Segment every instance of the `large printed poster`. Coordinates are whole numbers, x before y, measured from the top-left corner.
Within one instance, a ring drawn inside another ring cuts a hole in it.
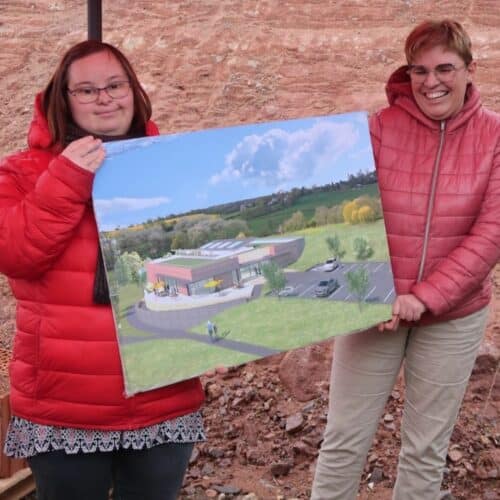
[[[107,158],[95,178],[93,197],[128,395],[187,379],[220,365],[232,366],[343,334],[355,332],[390,318],[394,289],[366,115],[365,112],[264,123],[106,143]]]

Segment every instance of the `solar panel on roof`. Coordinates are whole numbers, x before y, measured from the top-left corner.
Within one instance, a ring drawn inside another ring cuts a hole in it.
[[[216,248],[216,246],[218,242],[216,241],[205,244],[202,248],[207,249]]]

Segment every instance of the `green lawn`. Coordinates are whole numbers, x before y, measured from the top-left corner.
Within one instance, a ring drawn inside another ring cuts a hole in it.
[[[320,262],[324,262],[331,254],[326,243],[326,238],[337,234],[342,244],[342,248],[346,250],[346,255],[341,259],[347,262],[351,262],[356,260],[353,249],[353,242],[356,237],[362,237],[366,239],[374,251],[373,256],[368,260],[373,261],[388,261],[389,257],[385,233],[384,221],[380,220],[373,223],[351,225],[342,223],[306,229],[292,233],[286,235],[301,236],[305,237],[305,249],[299,260],[289,267],[296,270],[303,271],[308,269]]]
[[[291,298],[262,297],[249,303],[229,309],[210,319],[217,324],[219,332],[230,331],[228,338],[284,351],[320,341],[345,332],[346,328],[357,331],[390,318],[391,305],[365,304],[361,312],[357,304],[322,300],[308,300]],[[217,366],[236,366],[256,359],[254,356],[223,348],[217,344],[206,344],[188,340],[152,340],[122,346],[121,350],[127,382],[127,391],[133,393],[185,379],[204,372]],[[206,335],[205,322],[194,329],[194,331]]]
[[[228,338],[279,350],[287,350],[311,343],[317,342],[342,333],[360,330],[391,318],[391,305],[379,304],[364,304],[361,311],[357,303],[331,301],[326,299],[302,299],[291,297],[281,298],[264,296],[245,304],[242,304],[226,310],[210,319],[217,325],[219,332],[230,331]],[[206,334],[205,323],[193,328],[194,332]]]
[[[210,346],[198,342],[186,340],[152,340],[135,344],[123,346],[121,350],[126,376],[126,384],[128,393],[134,393],[193,377],[217,366],[240,365],[256,358],[253,356],[218,348],[216,344]]]

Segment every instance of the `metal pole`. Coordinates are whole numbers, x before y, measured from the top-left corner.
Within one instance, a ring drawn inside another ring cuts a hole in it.
[[[87,0],[88,26],[88,39],[93,40],[102,41],[102,4],[101,0]]]

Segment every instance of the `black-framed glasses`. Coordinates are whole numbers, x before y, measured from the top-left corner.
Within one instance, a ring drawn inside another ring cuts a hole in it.
[[[118,99],[126,97],[130,90],[130,83],[127,79],[122,81],[115,81],[106,86],[101,88],[93,86],[83,86],[72,89],[67,89],[68,93],[72,96],[76,98],[79,103],[84,104],[96,102],[102,90],[112,99]]]
[[[465,65],[458,67],[451,63],[444,63],[436,66],[432,69],[430,69],[422,65],[409,65],[407,72],[413,82],[420,83],[424,82],[430,73],[433,73],[437,80],[443,83],[451,83],[455,78],[457,71],[458,71],[467,67]]]

